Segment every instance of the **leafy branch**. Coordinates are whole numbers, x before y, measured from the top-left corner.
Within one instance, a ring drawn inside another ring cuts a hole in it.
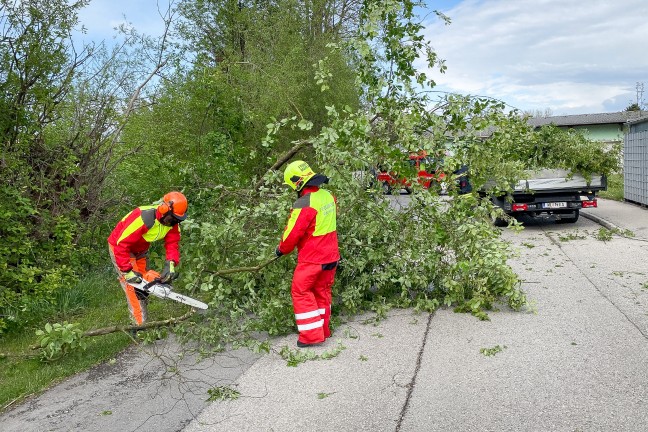
[[[78,323],[70,323],[66,322],[53,324],[47,323],[43,330],[37,330],[35,334],[39,337],[38,344],[30,346],[31,351],[41,349],[40,358],[44,361],[49,362],[57,360],[69,353],[78,349],[85,350],[87,347],[86,337],[91,337],[105,335],[117,332],[129,332],[145,330],[169,326],[185,321],[193,315],[194,311],[193,309],[183,315],[165,320],[147,322],[141,325],[113,326],[90,330],[84,332],[80,329]]]

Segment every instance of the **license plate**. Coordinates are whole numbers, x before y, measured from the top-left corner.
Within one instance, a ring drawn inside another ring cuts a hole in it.
[[[547,203],[543,203],[543,208],[553,208],[551,209],[558,208],[565,208],[567,207],[567,203],[565,202],[551,202]]]

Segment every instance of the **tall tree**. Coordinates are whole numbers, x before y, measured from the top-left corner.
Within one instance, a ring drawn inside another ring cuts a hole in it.
[[[268,161],[289,147],[292,138],[299,136],[300,130],[289,129],[280,131],[287,138],[263,145],[262,140],[272,119],[287,117],[307,118],[319,129],[327,120],[326,105],[335,104],[359,107],[359,92],[348,54],[326,46],[340,39],[338,31],[345,27],[338,21],[333,21],[314,37],[311,32],[312,18],[302,1],[285,0],[272,2],[226,1],[182,2],[179,7],[184,19],[179,27],[179,34],[190,59],[184,72],[165,80],[162,94],[149,109],[141,111],[126,131],[125,142],[145,148],[146,152],[132,158],[120,168],[119,177],[140,172],[143,179],[149,178],[149,186],[143,187],[125,184],[129,194],[143,199],[152,188],[158,193],[165,187],[197,187],[216,184],[238,187],[245,181],[263,174]],[[316,75],[323,67],[335,73],[337,79],[328,84],[328,91],[322,92]],[[340,11],[348,28],[350,19],[349,2],[341,2],[346,9]]]
[[[641,109],[638,103],[634,102],[627,106],[624,111],[630,112],[631,111],[640,111]]]

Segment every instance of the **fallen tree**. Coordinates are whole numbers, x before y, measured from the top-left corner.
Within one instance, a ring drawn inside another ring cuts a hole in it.
[[[289,287],[295,259],[291,255],[275,262],[271,259],[295,195],[282,185],[282,168],[289,160],[306,159],[315,170],[331,177],[328,187],[339,199],[338,231],[342,258],[333,290],[333,312],[336,317],[371,310],[382,318],[390,308],[409,307],[419,311],[432,311],[444,305],[488,320],[488,312],[499,302],[519,311],[527,303],[519,279],[507,262],[513,252],[492,223],[500,213],[487,198],[474,193],[461,195],[450,181],[449,200],[440,197],[435,189],[424,190],[415,182],[416,174],[403,162],[403,154],[421,151],[443,159],[447,173],[463,165],[469,165],[476,190],[482,182],[494,180],[503,187],[516,182],[529,162],[518,149],[528,149],[535,136],[523,117],[507,110],[504,103],[492,99],[454,95],[432,99],[428,90],[436,84],[414,64],[421,61],[429,68],[445,71],[445,66],[421,35],[422,25],[414,13],[414,1],[398,0],[381,2],[365,2],[359,14],[354,36],[329,43],[326,52],[347,54],[357,74],[356,86],[363,104],[357,108],[324,100],[336,80],[326,55],[313,65],[312,75],[320,88],[325,119],[309,119],[302,115],[306,110],[296,106],[294,115],[268,120],[266,137],[254,147],[247,142],[247,154],[232,152],[239,158],[231,176],[224,170],[218,186],[190,176],[199,216],[183,224],[183,289],[197,294],[211,306],[196,322],[172,323],[181,340],[200,340],[217,351],[228,345],[259,345],[258,334],[280,335],[295,330]],[[367,171],[378,162],[405,175],[413,184],[410,206],[396,209],[377,186],[371,187],[354,173]],[[540,151],[533,153],[538,165],[556,159],[552,152]],[[565,164],[577,166],[579,152],[573,151],[562,158]],[[261,161],[267,162],[247,176],[241,166],[251,167]],[[496,131],[488,141],[480,138],[485,131]],[[550,130],[544,138],[545,142],[559,132]],[[217,154],[218,163],[230,160]],[[224,61],[220,69],[233,66]],[[183,171],[192,173],[190,164]]]

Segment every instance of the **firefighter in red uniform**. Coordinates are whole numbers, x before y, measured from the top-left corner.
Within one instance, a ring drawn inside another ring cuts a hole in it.
[[[169,192],[163,198],[160,204],[156,205],[138,207],[126,215],[117,225],[108,238],[110,256],[119,278],[120,283],[125,292],[130,312],[135,322],[140,325],[147,320],[147,295],[130,285],[159,278],[164,283],[171,281],[176,277],[175,267],[179,264],[180,259],[179,246],[180,236],[179,223],[185,219],[188,205],[186,197],[181,192]],[[164,238],[166,253],[166,262],[162,275],[148,268],[148,252],[150,243]]]
[[[340,258],[336,228],[337,202],[330,192],[318,187],[322,184],[328,182],[328,177],[314,173],[305,161],[296,161],[289,164],[284,173],[284,183],[297,191],[298,199],[293,205],[287,225],[275,253],[279,256],[290,253],[296,247],[298,251],[297,263],[294,273],[291,289],[291,293],[297,328],[299,333],[297,347],[305,347],[319,344],[332,335],[329,327],[332,297],[331,288],[333,284],[337,265]]]

